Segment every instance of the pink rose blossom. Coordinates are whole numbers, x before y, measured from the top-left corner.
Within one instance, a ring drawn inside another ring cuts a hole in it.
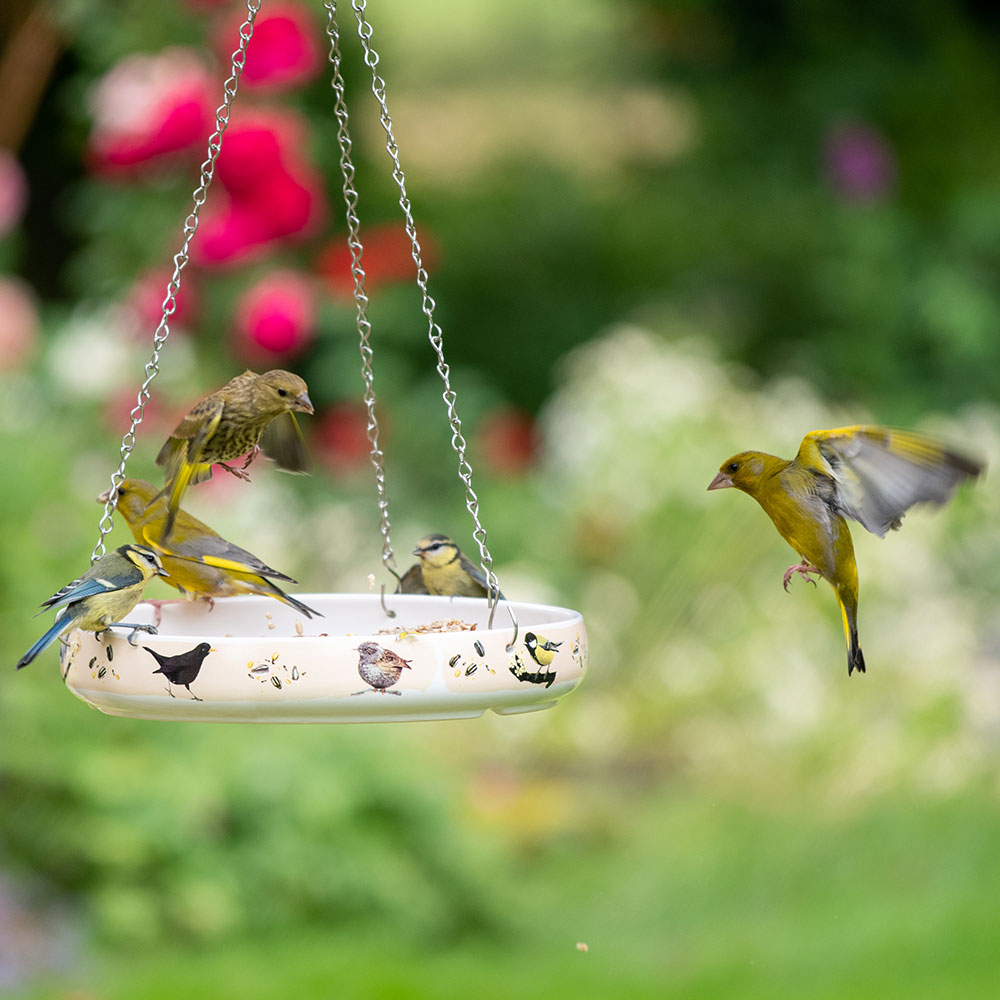
[[[217,167],[218,189],[213,191],[215,210],[205,217],[195,251],[204,264],[228,264],[250,258],[272,243],[308,236],[326,220],[327,208],[321,177],[303,156],[305,125],[292,112],[258,111],[231,124],[225,136]]]
[[[273,272],[245,291],[238,304],[235,335],[237,353],[249,361],[267,365],[299,355],[309,346],[315,334],[315,298],[311,282],[305,276],[289,269]]]
[[[193,50],[173,46],[155,55],[139,54],[125,57],[97,83],[90,96],[90,108],[94,121],[90,139],[89,156],[97,168],[106,171],[127,171],[145,163],[201,150],[212,130],[214,103],[218,87],[208,70]]]
[[[256,20],[253,37],[248,47],[241,83],[249,89],[278,91],[306,83],[315,77],[322,63],[322,56],[319,41],[322,36],[322,29],[308,9],[299,3],[280,2],[264,6]],[[221,57],[228,58],[235,45],[239,26],[246,13],[242,12],[236,17],[227,19],[218,35],[217,48]]]

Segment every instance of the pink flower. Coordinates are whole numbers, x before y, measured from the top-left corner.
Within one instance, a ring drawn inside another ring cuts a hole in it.
[[[327,210],[321,177],[303,157],[305,124],[289,111],[258,111],[231,125],[227,131],[217,165],[218,188],[213,191],[215,205],[220,204],[222,194],[228,197],[223,207],[206,216],[194,249],[204,264],[228,264],[251,257],[273,243],[307,236],[324,222]]]
[[[365,286],[369,291],[388,282],[415,279],[416,270],[412,256],[410,240],[401,222],[397,224],[374,225],[361,233],[363,248],[361,263],[366,275]],[[335,296],[349,299],[353,297],[354,281],[351,269],[352,255],[345,238],[328,245],[321,253],[316,263],[317,271],[326,278],[329,287]],[[421,233],[421,256],[426,268],[436,264],[437,249],[432,239]]]
[[[522,473],[531,467],[535,460],[537,448],[537,433],[534,420],[529,414],[512,407],[500,407],[487,414],[478,432],[478,444],[486,466],[493,472],[500,475],[514,475]]]
[[[97,83],[90,96],[90,108],[94,121],[90,139],[89,155],[97,168],[107,171],[127,171],[146,163],[199,150],[205,143],[212,129],[214,103],[218,88],[207,69],[193,50],[173,46],[153,55],[131,55],[120,61]]]
[[[362,403],[340,402],[328,409],[315,424],[315,432],[313,438],[313,449],[319,460],[332,474],[343,476],[359,471],[369,460],[370,446],[367,436],[367,411]]]
[[[279,2],[265,6],[256,19],[253,37],[248,47],[246,61],[241,80],[248,89],[284,90],[305,83],[315,77],[322,61],[319,40],[322,36],[322,29],[308,10],[300,4],[292,2]],[[237,17],[227,18],[218,36],[217,47],[221,57],[227,61],[237,41],[237,30],[245,15],[244,10]]]
[[[828,179],[833,189],[846,199],[856,201],[875,201],[886,195],[895,183],[897,168],[895,156],[884,136],[875,128],[864,123],[855,122],[837,125],[830,130],[825,141],[825,167]]]
[[[8,150],[0,148],[0,238],[12,230],[21,220],[27,203],[28,187],[24,172],[14,155]]]
[[[28,286],[19,280],[8,277],[0,277],[0,372],[15,371],[23,368],[35,350],[40,325],[34,296]]]
[[[236,353],[250,362],[267,366],[300,354],[310,345],[315,332],[315,298],[311,282],[304,275],[291,270],[281,270],[272,273],[249,288],[242,296],[237,306],[235,338]]]

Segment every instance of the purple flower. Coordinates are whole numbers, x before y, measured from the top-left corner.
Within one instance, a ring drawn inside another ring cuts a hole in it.
[[[895,184],[897,169],[896,158],[885,137],[874,127],[861,122],[848,122],[833,126],[826,135],[824,154],[826,176],[833,190],[847,200],[869,202],[876,201],[886,196]]]

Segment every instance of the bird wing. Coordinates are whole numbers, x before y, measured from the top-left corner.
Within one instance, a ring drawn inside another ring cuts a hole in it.
[[[147,544],[163,555],[199,563],[230,572],[245,573],[282,580],[291,583],[297,583],[295,579],[272,568],[250,552],[230,542],[216,534],[202,534],[188,538],[183,537],[183,524],[178,521],[178,527],[167,543],[158,537],[154,541],[148,529],[143,533]]]
[[[177,473],[180,465],[185,462],[193,465],[199,463],[206,443],[217,430],[225,408],[225,401],[216,393],[198,402],[179,423],[161,449],[156,459],[156,464],[165,468],[167,479],[172,479]]]
[[[488,595],[492,593],[486,576],[480,566],[474,564],[462,553],[460,561],[461,568],[481,586]],[[496,594],[501,600],[505,599],[502,593]]]
[[[961,482],[979,475],[983,470],[982,464],[948,449],[932,438],[910,432],[875,426],[856,425],[837,429],[812,432],[803,439],[796,460],[799,465],[830,477],[835,483],[834,502],[840,511],[879,536],[899,527],[904,514],[912,505],[922,502],[944,504]]]
[[[130,569],[123,569],[108,576],[92,576],[86,574],[66,585],[41,605],[43,609],[59,607],[98,594],[112,592],[140,582],[142,578],[141,570],[129,563]]]
[[[293,412],[285,412],[269,422],[262,433],[259,443],[261,449],[267,457],[273,460],[277,466],[285,471],[298,474],[308,474],[311,468],[311,464],[303,435]]]

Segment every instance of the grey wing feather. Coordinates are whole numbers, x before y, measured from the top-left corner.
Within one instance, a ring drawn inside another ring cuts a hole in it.
[[[291,473],[308,474],[311,468],[311,463],[301,430],[293,413],[286,412],[271,420],[262,433],[259,444],[261,449],[267,457],[273,460],[279,468]]]
[[[166,552],[171,556],[199,562],[214,558],[240,564],[247,571],[265,577],[282,580],[291,583],[298,583],[295,579],[272,568],[250,552],[228,541],[219,535],[206,534],[190,540],[178,541],[172,540]]]
[[[906,511],[915,504],[925,502],[941,505],[948,501],[959,484],[983,471],[980,464],[946,449],[931,439],[907,432],[874,428],[862,428],[847,434],[825,437],[817,435],[816,443],[830,475],[837,485],[835,503],[845,515],[857,521],[874,534],[882,536],[889,530],[898,528]]]
[[[483,589],[488,595],[490,592],[488,582],[486,577],[480,566],[474,564],[463,554],[461,558],[460,564],[463,570],[469,574]],[[498,593],[499,599],[504,600],[504,594]]]

